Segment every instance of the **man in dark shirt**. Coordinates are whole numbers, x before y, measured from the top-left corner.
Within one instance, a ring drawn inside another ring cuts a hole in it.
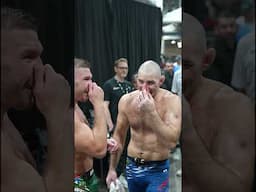
[[[214,47],[216,51],[216,57],[214,63],[210,66],[208,70],[204,72],[204,76],[208,78],[222,82],[230,86],[232,75],[234,59],[236,48],[236,39],[237,27],[236,20],[235,16],[231,13],[227,11],[222,11],[224,12],[219,13],[217,20],[216,29],[215,27],[216,38],[214,43]]]
[[[103,86],[104,94],[104,108],[107,120],[108,130],[111,135],[113,133],[117,118],[118,110],[118,103],[120,99],[123,95],[128,93],[134,90],[133,85],[128,81],[124,79],[127,77],[128,71],[128,63],[127,59],[123,58],[119,58],[121,59],[116,60],[114,64],[114,66],[115,76],[105,82]],[[126,149],[129,141],[130,135],[128,130],[128,133],[125,148],[121,157],[121,159],[117,169],[118,176],[119,175],[123,172],[125,168],[126,154]]]
[[[107,122],[109,131],[112,132],[114,128],[114,126],[116,122],[118,111],[118,103],[121,97],[122,96],[132,91],[133,87],[131,83],[126,80],[125,79],[128,73],[128,63],[126,59],[124,58],[119,58],[115,63],[114,69],[115,71],[115,76],[105,82],[103,86],[104,94],[104,105],[105,111],[107,118]]]
[[[162,86],[162,88],[166,89],[170,91],[171,91],[172,87],[172,84],[174,72],[173,70],[174,66],[172,61],[167,61],[164,68],[163,75],[165,76],[165,80]]]

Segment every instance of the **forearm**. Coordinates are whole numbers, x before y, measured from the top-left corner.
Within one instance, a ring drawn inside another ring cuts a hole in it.
[[[124,148],[127,135],[127,129],[125,130],[118,130],[118,126],[116,131],[115,129],[115,131],[113,136],[113,140],[114,138],[118,144],[118,149],[116,153],[112,153],[110,157],[110,164],[109,169],[111,170],[115,170],[120,159],[120,157],[123,152]]]
[[[94,143],[97,144],[101,145],[100,147],[104,149],[104,151],[106,150],[107,146],[107,131],[106,118],[104,114],[102,114],[102,111],[104,107],[103,104],[99,104],[94,106],[94,118],[93,135],[96,142]]]
[[[48,132],[48,152],[47,157],[46,168],[44,171],[44,179],[47,189],[47,191],[51,192],[58,191],[69,192],[72,190],[73,182],[73,167],[74,163],[73,144],[73,113],[64,117],[59,116],[55,118],[46,120]]]
[[[109,170],[116,170],[116,168],[120,159],[120,157],[123,151],[123,147],[119,144],[121,143],[119,143],[118,149],[116,153],[112,153],[110,156],[110,159]]]

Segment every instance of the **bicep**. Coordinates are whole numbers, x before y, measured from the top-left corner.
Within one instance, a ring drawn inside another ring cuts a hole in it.
[[[181,110],[181,99],[177,96],[176,95],[174,101],[170,102],[169,101],[169,105],[167,105],[167,109],[165,113],[164,119],[164,123],[169,127],[173,129],[179,136],[181,129],[181,115],[182,117]]]

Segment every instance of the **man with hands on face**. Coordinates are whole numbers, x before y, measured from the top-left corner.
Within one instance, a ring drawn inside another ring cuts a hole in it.
[[[229,191],[236,192],[251,192],[254,174],[255,156],[255,114],[252,103],[249,98],[235,91],[225,84],[203,77],[202,72],[214,61],[215,55],[215,50],[206,46],[205,30],[196,18],[186,13],[182,13],[183,21],[182,25],[183,33],[182,61],[183,79],[182,85],[183,87],[182,114],[182,130],[181,139],[182,161],[182,187],[184,192],[196,192],[200,191],[215,192],[225,192]]]
[[[44,192],[53,192],[57,191],[68,192],[72,191],[73,165],[73,111],[70,107],[70,87],[68,83],[62,75],[56,73],[50,65],[43,65],[42,61],[40,57],[43,49],[37,34],[37,30],[32,18],[20,10],[5,7],[1,9],[1,191],[5,192],[9,191]],[[47,161],[41,176],[36,168],[35,161],[30,152],[22,137],[8,116],[7,111],[11,108],[22,110],[29,109],[35,105],[45,118],[48,135]]]
[[[175,147],[179,137],[181,129],[181,101],[179,97],[160,87],[164,80],[161,74],[161,70],[158,64],[151,60],[143,63],[138,70],[138,90],[125,95],[120,100],[118,108],[118,115],[116,127],[113,137],[119,144],[119,150],[115,153],[111,154],[109,171],[106,180],[108,186],[117,179],[116,168],[121,153],[123,148],[128,128],[130,125],[131,131],[131,138],[128,147],[128,155],[126,169],[126,175],[128,183],[129,192],[158,191],[167,191],[169,188],[169,162],[168,158],[171,148]]]
[[[104,108],[104,94],[102,89],[94,82],[92,82],[92,75],[89,67],[89,63],[84,60],[75,58],[75,100],[75,131],[74,129],[75,137],[75,183],[83,181],[86,185],[83,190],[86,190],[92,192],[98,192],[99,183],[93,169],[93,157],[100,158],[105,156],[107,149],[111,152],[117,150],[117,145],[114,139],[107,139],[107,128],[106,119],[105,115],[102,115],[102,111]],[[92,103],[94,110],[94,125],[92,129],[89,126],[89,124],[84,114],[78,105],[78,101],[83,102],[87,101],[88,100]]]

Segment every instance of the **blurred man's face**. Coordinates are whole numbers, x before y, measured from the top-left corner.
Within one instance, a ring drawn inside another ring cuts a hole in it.
[[[185,95],[191,93],[197,85],[198,80],[201,76],[202,70],[202,57],[195,49],[196,44],[195,46],[189,39],[184,38],[183,42],[182,55],[182,82],[183,92]]]
[[[165,65],[164,71],[165,69],[167,72],[172,73],[173,71],[173,67],[174,67],[173,63],[169,62],[168,61]]]
[[[122,78],[126,78],[126,77],[128,73],[128,64],[125,62],[120,62],[115,68],[115,72],[118,77]]]
[[[235,38],[235,37],[237,30],[237,26],[235,18],[231,17],[226,17],[228,18],[222,17],[224,18],[219,18],[218,21],[216,28],[216,34],[220,37],[224,38],[225,39],[231,39]]]
[[[14,29],[12,30],[6,30],[2,29],[1,32],[1,94],[2,98],[1,104],[8,108],[12,107],[18,109],[24,109],[33,106],[33,97],[34,75],[34,68],[37,64],[42,66],[42,62],[40,57],[42,50],[42,46],[35,31],[29,30]]]
[[[87,100],[88,100],[88,98],[89,84],[92,83],[92,74],[89,68],[85,68],[79,67],[80,68],[75,68],[75,97],[77,101],[81,101],[83,102]]]
[[[162,83],[163,79],[161,77],[157,77],[154,75],[148,75],[144,73],[139,73],[138,75],[137,86],[140,91],[143,91],[141,90],[145,89],[154,97],[156,94],[159,88]]]

